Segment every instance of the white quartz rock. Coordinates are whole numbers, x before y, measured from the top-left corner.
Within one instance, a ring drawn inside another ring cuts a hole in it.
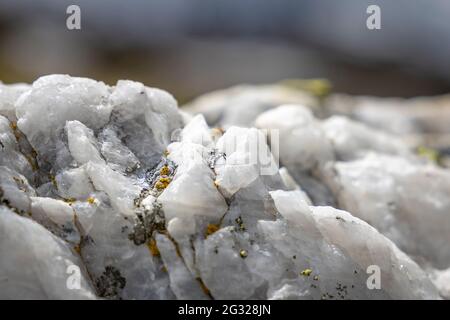
[[[172,134],[182,126],[182,119],[177,109],[177,102],[170,94],[162,90],[146,87],[140,83],[124,80],[118,82],[111,95],[111,103],[113,107],[112,117],[118,131],[124,133],[122,141],[135,155],[141,162],[147,166],[151,167],[159,161],[160,155],[171,141]]]
[[[345,212],[329,207],[312,207],[302,200],[298,191],[273,191],[271,195],[280,214],[276,220],[263,219],[256,222],[257,233],[249,233],[237,227],[231,226],[223,228],[203,240],[195,240],[196,265],[201,279],[215,299],[410,299],[439,299],[439,294],[424,271],[390,241],[366,223]],[[381,290],[370,290],[367,286],[367,281],[370,274],[366,273],[367,268],[374,265],[380,268]],[[248,216],[242,215],[244,222]]]
[[[446,299],[450,299],[450,268],[442,270],[432,270],[430,273],[430,277],[437,288],[438,289],[441,296]]]
[[[79,165],[83,165],[91,161],[94,163],[98,163],[103,164],[104,162],[98,150],[97,141],[94,136],[93,131],[85,126],[85,125],[78,121],[68,121],[66,125],[67,137],[69,150],[71,155],[74,159]]]
[[[142,84],[130,81],[119,81],[116,86],[111,88],[103,83],[89,79],[72,77],[65,75],[53,75],[40,78],[34,82],[30,89],[23,93],[15,104],[18,128],[25,134],[28,140],[38,153],[40,162],[45,167],[51,166],[54,171],[63,169],[71,164],[72,158],[62,133],[67,121],[79,121],[96,135],[103,129],[108,126],[124,144],[122,151],[129,149],[139,161],[150,167],[156,164],[161,154],[170,142],[173,131],[180,128],[182,121],[177,109],[177,103],[173,97],[165,91],[146,87]],[[103,150],[108,154],[107,145]]]
[[[86,279],[82,262],[63,241],[54,236],[40,225],[28,219],[19,216],[3,206],[0,206],[0,256],[0,298],[5,299],[95,299],[96,295]],[[71,282],[70,276],[79,275],[79,288],[70,286],[78,284]]]
[[[285,281],[285,282],[281,287],[274,290],[273,289],[269,292],[268,297],[269,300],[313,300],[309,292],[307,284],[302,287],[304,288],[300,288],[296,283],[290,284],[289,281]]]
[[[300,191],[301,197],[302,199],[310,205],[312,205],[312,202],[310,198],[300,187],[296,182],[294,178],[293,178],[285,167],[281,167],[279,171],[280,175],[285,186],[287,191],[293,191],[295,190]]]
[[[27,84],[20,83],[16,84],[7,85],[0,82],[0,115],[7,117],[9,120],[14,121],[16,120],[15,102],[19,98],[21,94],[28,90],[30,86]]]
[[[325,106],[329,113],[346,115],[371,126],[377,128],[393,133],[404,135],[420,132],[427,133],[433,132],[440,133],[449,133],[450,129],[448,124],[450,120],[450,95],[444,95],[431,97],[403,98],[386,98],[362,96],[351,96],[343,94],[332,94],[326,101]]]
[[[4,166],[0,166],[0,198],[2,202],[15,212],[21,214],[30,214],[31,210],[31,203],[30,196],[36,196],[35,190],[32,187],[28,182],[26,178],[18,173]]]
[[[259,116],[255,122],[258,127],[264,129],[280,129],[280,158],[285,165],[295,170],[292,171],[307,170],[322,165],[336,158],[345,161],[358,158],[371,151],[387,154],[399,155],[404,157],[413,158],[408,145],[404,140],[393,135],[369,127],[365,125],[341,116],[334,116],[322,121],[316,120],[308,109],[301,106],[280,106]]]
[[[218,190],[214,183],[214,175],[212,171],[208,166],[201,155],[202,147],[196,144],[181,142],[176,145],[177,150],[169,149],[172,150],[169,155],[169,159],[173,160],[178,166],[172,181],[157,199],[162,204],[167,222],[176,217],[192,219],[196,216],[202,216],[212,220],[218,221],[228,208],[225,200]],[[183,157],[183,162],[180,161]]]
[[[173,218],[168,222],[167,229],[170,235],[174,237],[176,239],[184,239],[185,234],[186,235],[191,235],[195,233],[196,229],[196,227],[195,220],[190,218],[191,217],[177,217]]]
[[[57,193],[61,197],[67,199],[87,199],[94,190],[93,186],[86,171],[86,165],[75,168],[66,170],[65,170],[58,174],[55,178],[56,183],[58,187]]]
[[[110,299],[171,299],[175,297],[169,287],[169,279],[167,273],[163,271],[163,265],[159,258],[154,256],[146,245],[137,245],[130,240],[129,236],[133,231],[132,222],[108,204],[108,196],[103,193],[96,193],[91,196],[96,199],[94,203],[80,202],[73,203],[73,207],[77,215],[81,228],[84,232],[82,241],[80,245],[80,252],[86,267],[90,274],[98,296]]]
[[[113,170],[104,163],[87,162],[86,167],[86,171],[96,190],[103,191],[107,193],[114,207],[124,215],[127,216],[132,216],[134,211],[134,200],[139,196],[141,189],[133,180]]]
[[[402,142],[341,117],[323,121],[315,119],[309,108],[315,109],[317,101],[307,94],[278,85],[255,87],[249,93],[228,91],[209,101],[216,120],[228,129],[210,129],[202,115],[191,116],[178,111],[175,99],[168,93],[130,81],[120,81],[113,87],[88,79],[55,75],[41,78],[31,86],[8,92],[0,107],[0,256],[27,258],[31,267],[27,268],[16,262],[13,269],[7,259],[0,259],[0,295],[51,298],[162,299],[319,299],[438,298],[438,291],[420,268],[377,230],[346,212],[329,207],[317,207],[310,204],[338,204],[370,222],[421,262],[422,258],[442,296],[446,296],[445,277],[433,270],[448,268],[446,247],[448,231],[448,175],[435,167],[425,166],[411,156]],[[82,291],[65,292],[66,267],[71,261],[82,268]],[[381,271],[381,290],[367,290],[368,265],[378,265]],[[363,158],[370,150],[398,156],[377,159],[381,167],[356,162],[340,162]],[[12,275],[20,287],[3,287],[4,274]],[[250,125],[258,114],[268,110],[255,121],[260,129],[229,126],[236,123]],[[28,271],[46,269],[39,276],[31,279]],[[439,185],[423,191],[419,186],[429,186],[429,178]],[[0,85],[0,101],[6,91]],[[397,163],[392,169],[385,162]],[[425,211],[426,221],[418,214]],[[282,103],[298,103],[278,107]],[[285,168],[279,169],[278,160]]]
[[[366,124],[371,127],[393,134],[402,139],[415,148],[423,148],[424,146],[435,149],[445,155],[439,162],[449,169],[450,163],[448,152],[448,148],[450,145],[450,95],[446,94],[437,96],[405,98],[392,98],[361,96],[351,96],[343,94],[333,94],[324,101],[324,109],[329,114],[340,114]]]
[[[258,279],[252,272],[247,265],[244,259],[239,254],[241,247],[237,240],[232,232],[232,227],[228,227],[220,230],[208,237],[204,242],[198,243],[195,248],[197,266],[202,280],[215,299],[247,299],[252,297],[255,293]]]
[[[0,194],[1,202],[11,209],[15,213],[25,216],[29,216],[33,220],[39,223],[45,227],[50,231],[59,237],[74,244],[78,243],[80,236],[75,225],[75,219],[74,212],[70,206],[63,201],[51,198],[37,197],[34,189],[29,184],[25,177],[5,167],[0,167]]]
[[[33,220],[39,223],[61,238],[76,245],[80,242],[80,235],[76,226],[76,222],[75,213],[71,206],[63,201],[50,198],[38,197],[30,197],[31,203],[31,216]]]
[[[181,135],[183,141],[190,142],[202,145],[205,147],[210,148],[214,147],[214,142],[211,135],[211,131],[207,124],[203,115],[197,115],[192,118],[182,130]]]
[[[111,168],[117,171],[124,173],[130,173],[141,167],[140,161],[129,148],[122,143],[121,139],[119,139],[117,132],[110,127],[106,127],[100,132],[99,137],[100,150],[101,154]]]
[[[230,226],[237,229],[246,240],[259,237],[259,230],[257,230],[257,223],[261,220],[273,220],[278,216],[272,200],[269,194],[269,192],[274,189],[264,183],[263,179],[258,179],[251,184],[239,190],[229,201],[229,209],[224,217],[223,217],[221,226],[225,227]]]
[[[162,257],[162,259],[168,271],[170,279],[170,283],[172,290],[178,299],[193,299],[197,300],[202,299],[208,299],[208,297],[202,289],[199,281],[195,279],[188,269],[180,256],[178,256],[175,246],[167,236],[159,234],[156,237],[157,245]]]
[[[6,118],[0,115],[0,166],[8,166],[12,169],[23,175],[30,180],[34,180],[35,176],[34,169],[32,164],[28,158],[21,152],[17,139],[11,126],[11,122]]]
[[[288,105],[276,108],[262,114],[256,119],[256,124],[260,129],[279,130],[279,149],[280,161],[288,169],[290,174],[316,205],[337,205],[334,196],[323,182],[321,173],[327,164],[332,164],[336,159],[346,161],[363,157],[368,153],[374,151],[380,153],[398,155],[418,163],[421,161],[411,153],[408,146],[405,142],[391,134],[382,132],[346,118],[335,116],[325,120],[317,120],[307,108],[300,106]]]
[[[210,125],[220,125],[226,128],[233,126],[242,126],[246,127],[251,126],[258,115],[270,109],[283,104],[302,104],[316,110],[318,106],[318,101],[311,95],[303,91],[294,89],[287,86],[274,84],[276,85],[242,85],[223,90],[212,92],[199,97],[182,108],[192,114],[202,113]]]
[[[237,191],[248,186],[259,179],[265,179],[267,184],[269,184],[268,180],[281,181],[278,172],[278,165],[266,142],[266,136],[260,131],[254,128],[248,129],[233,126],[227,130],[223,136],[218,141],[216,146],[218,154],[214,164],[214,169],[217,174],[216,183],[225,197],[229,198],[234,195]]]
[[[362,159],[349,162],[338,162],[332,165],[325,173],[328,184],[336,196],[340,206],[375,227],[398,245],[403,250],[414,257],[420,262],[426,261],[438,268],[448,268],[450,264],[450,252],[447,247],[450,240],[450,172],[431,165],[420,165],[399,157],[373,154],[369,154]]]
[[[177,166],[176,170],[178,173],[183,172],[188,169],[193,165],[198,164],[202,164],[207,166],[208,155],[209,153],[209,149],[199,144],[188,142],[183,141],[181,142],[174,142],[170,144],[167,148],[168,155],[167,157],[170,161],[174,162]]]
[[[65,153],[61,139],[61,134],[67,121],[77,120],[94,130],[103,127],[109,120],[112,109],[108,101],[109,89],[104,83],[85,78],[77,78],[64,75],[53,75],[42,77],[35,81],[29,90],[20,96],[16,103],[16,114],[18,119],[17,126],[25,134],[28,140],[38,153],[42,161],[48,162],[53,165],[56,161],[61,168],[69,162]]]
[[[298,201],[295,192],[276,191],[271,193],[276,206],[291,225],[287,227],[287,239],[282,239],[271,232],[272,236],[278,237],[274,245],[279,246],[284,243],[285,247],[278,247],[286,254],[290,254],[289,248],[293,249],[304,241],[312,241],[316,238],[318,248],[316,261],[310,257],[306,259],[309,265],[305,265],[315,273],[319,273],[319,281],[324,280],[323,288],[328,286],[328,282],[345,282],[350,279],[355,282],[355,291],[351,286],[347,285],[348,290],[340,293],[352,298],[370,297],[373,291],[366,288],[365,279],[353,271],[360,269],[364,271],[370,266],[376,265],[381,270],[381,285],[380,296],[396,299],[433,299],[438,298],[438,293],[425,273],[407,256],[402,252],[390,241],[371,226],[346,212],[329,207],[309,207]],[[302,256],[309,251],[302,245],[303,251],[299,257],[301,262]],[[264,222],[263,226],[278,223],[276,222]],[[374,292],[372,298],[378,295]],[[308,235],[301,235],[306,231]],[[327,250],[332,250],[326,255]],[[364,283],[358,283],[362,279]]]
[[[321,166],[330,161],[334,160],[334,156],[332,151],[332,147],[321,126],[320,122],[316,120],[309,109],[301,105],[284,105],[261,114],[254,122],[259,129],[279,130],[279,136],[278,147],[281,161],[287,168],[295,167],[296,170],[310,170],[316,167]],[[277,143],[276,141],[271,143]]]
[[[357,158],[369,151],[375,151],[381,153],[398,155],[412,158],[407,144],[401,139],[395,136],[369,127],[365,125],[341,116],[334,116],[323,121],[322,126],[326,136],[332,145],[337,158],[345,161]]]
[[[126,146],[122,144],[115,131],[107,126],[101,133],[101,141],[98,141],[93,131],[78,121],[68,121],[66,127],[68,145],[71,155],[79,165],[83,165],[91,161],[98,164],[107,164],[110,168],[123,174],[132,172],[140,167],[139,161],[136,157]]]

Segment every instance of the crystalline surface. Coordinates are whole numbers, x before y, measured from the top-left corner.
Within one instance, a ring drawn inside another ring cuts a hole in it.
[[[0,114],[6,117],[12,121],[16,118],[15,102],[21,94],[29,89],[29,85],[25,84],[5,85],[0,82]]]
[[[423,258],[437,268],[448,268],[450,264],[450,253],[447,246],[450,240],[450,197],[450,172],[432,166],[416,165],[402,158],[370,154],[362,159],[349,162],[339,162],[335,163],[329,175],[331,187],[336,195],[340,206],[371,224],[399,245],[406,253]]]
[[[133,81],[120,81],[112,87],[90,79],[54,75],[40,78],[30,86],[0,86],[0,255],[0,295],[5,298],[203,299],[433,299],[448,297],[447,272],[450,258],[445,250],[449,232],[448,172],[417,159],[403,142],[390,135],[340,117],[318,121],[310,110],[318,102],[310,95],[278,87],[240,88],[205,99],[205,105],[217,102],[207,120],[223,118],[226,131],[208,126],[203,115],[192,116],[178,111],[176,102],[170,94]],[[369,289],[367,270],[375,266],[380,274],[380,289]],[[79,267],[79,289],[73,289],[68,283],[70,266]],[[259,115],[255,122],[257,128],[279,130],[279,140],[267,145],[268,132],[249,127]],[[238,108],[224,110],[228,103],[250,106],[247,114],[236,114]],[[310,108],[292,104],[274,108],[283,103],[303,103]],[[279,148],[281,170],[274,153]],[[326,206],[331,204],[349,212]],[[431,186],[423,192],[421,185]]]
[[[423,97],[407,99],[394,98],[354,97],[341,94],[334,94],[326,101],[326,108],[332,113],[337,113],[350,116],[374,127],[385,129],[390,132],[404,134],[418,132],[435,132],[448,133],[450,130],[448,123],[450,116],[450,95],[445,95],[431,98]]]
[[[311,95],[303,91],[295,90],[289,87],[280,85],[266,85],[260,86],[242,85],[228,89],[214,92],[203,95],[182,108],[193,114],[202,113],[210,125],[220,124],[225,127],[233,125],[247,127],[252,125],[256,117],[263,112],[273,108],[282,104],[303,104],[315,109],[318,105],[316,99]]]
[[[21,298],[26,299],[95,299],[95,294],[88,281],[86,276],[82,275],[79,289],[71,290],[66,285],[68,278],[68,271],[70,266],[82,266],[82,262],[64,241],[56,237],[41,226],[29,219],[21,217],[2,205],[0,209],[0,253],[2,257],[0,261],[0,275],[1,283],[0,298],[5,299]]]

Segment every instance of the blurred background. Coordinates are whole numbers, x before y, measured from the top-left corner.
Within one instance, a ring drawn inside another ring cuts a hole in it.
[[[32,81],[43,74],[60,73],[90,77],[113,84],[119,79],[131,79],[168,90],[182,103],[202,93],[240,83],[271,83],[287,78],[328,78],[333,84],[335,91],[353,94],[406,97],[450,92],[450,0],[228,0],[224,1],[182,0],[0,0],[0,80],[6,83]],[[66,27],[66,8],[71,4],[80,5],[82,30],[69,31]],[[371,3],[381,6],[381,30],[371,31],[366,28],[367,8]]]

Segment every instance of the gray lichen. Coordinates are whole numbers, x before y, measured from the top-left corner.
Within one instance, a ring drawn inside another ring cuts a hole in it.
[[[143,208],[139,208],[139,210],[136,210],[136,217],[134,222],[133,231],[127,237],[137,245],[140,245],[145,243],[151,239],[154,231],[161,231],[165,230],[165,219],[161,204],[156,201],[153,204],[153,210],[147,210]]]
[[[95,283],[99,297],[114,299],[120,298],[120,292],[126,285],[126,280],[121,274],[119,270],[113,266],[109,265],[105,267],[105,270],[99,278],[95,282]]]

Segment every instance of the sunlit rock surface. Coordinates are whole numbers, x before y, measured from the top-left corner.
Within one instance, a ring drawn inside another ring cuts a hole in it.
[[[308,92],[295,89],[286,85],[242,85],[223,90],[208,93],[196,99],[182,108],[191,114],[202,113],[210,125],[219,125],[226,128],[233,125],[248,127],[252,125],[256,117],[260,114],[282,104],[304,104],[314,109],[318,109],[318,102],[316,98]]]
[[[400,139],[344,118],[316,119],[311,110],[317,101],[308,93],[299,93],[287,99],[287,93],[276,87],[257,88],[244,99],[238,95],[232,99],[250,101],[264,91],[273,102],[266,108],[256,101],[254,110],[242,119],[233,111],[221,109],[228,120],[227,130],[209,127],[204,116],[179,112],[174,98],[166,92],[131,81],[120,81],[112,87],[90,79],[54,75],[40,78],[31,85],[0,87],[0,212],[0,297],[6,298],[71,299],[437,299],[448,296],[447,274],[443,270],[449,267],[446,247],[448,231],[448,173],[416,157]],[[379,270],[379,288],[372,289],[369,270]],[[279,130],[279,140],[267,142],[270,131],[253,128],[253,122],[261,129]],[[70,286],[74,268],[79,270],[78,288]],[[375,182],[371,180],[372,166],[377,164]],[[428,185],[425,195],[419,192],[421,184]],[[306,103],[311,102],[309,108],[291,103]],[[437,186],[428,186],[430,178]]]
[[[317,118],[324,119],[334,116],[342,116],[360,122],[373,129],[389,134],[393,134],[409,146],[423,151],[423,145],[438,150],[437,158],[440,164],[450,169],[450,94],[432,97],[398,98],[387,98],[364,96],[353,96],[330,92],[330,84],[325,80],[318,79],[312,80],[292,79],[269,85],[242,85],[205,94],[184,106],[183,110],[187,111],[192,114],[202,113],[210,125],[226,128],[233,125],[246,126],[253,126],[255,120],[260,114],[284,104],[293,104],[306,106]],[[354,128],[352,132],[356,133],[360,129]],[[336,121],[332,121],[334,126],[339,125]]]
[[[69,299],[92,299],[96,297],[93,289],[85,273],[81,274],[80,287],[76,290],[72,290],[67,286],[68,276],[68,268],[72,265],[82,265],[81,259],[71,249],[67,243],[55,236],[38,224],[30,219],[19,216],[5,206],[0,206],[0,254],[2,258],[0,262],[0,299],[58,299],[62,298]]]
[[[325,106],[329,113],[349,116],[378,128],[385,129],[390,132],[399,134],[424,133],[450,133],[450,127],[447,125],[450,118],[450,95],[446,95],[434,97],[423,97],[406,99],[398,98],[354,97],[342,94],[333,94],[326,101]]]
[[[361,159],[348,162],[335,162],[326,174],[329,185],[336,197],[340,207],[344,208],[374,226],[392,240],[406,252],[413,256],[425,261],[438,268],[450,268],[450,253],[447,246],[450,241],[450,177],[450,171],[437,168],[431,165],[420,165],[412,163],[402,158],[375,154],[370,154]]]
[[[426,145],[439,151],[439,162],[450,169],[450,95],[445,95],[433,97],[418,97],[406,99],[402,98],[382,98],[361,96],[357,97],[341,94],[333,94],[325,100],[323,107],[325,113],[329,115],[343,115],[364,123],[374,128],[395,134],[411,145],[419,147]]]
[[[448,195],[450,191],[450,171],[415,155],[409,141],[397,135],[376,129],[342,116],[333,116],[324,120],[315,119],[307,108],[300,105],[289,105],[276,108],[262,114],[254,121],[258,127],[264,129],[277,129],[280,133],[280,160],[287,168],[298,184],[311,198],[313,202],[321,204],[325,199],[335,206],[348,211],[367,222],[394,242],[420,264],[428,269],[446,270],[450,265],[448,245],[450,241],[450,204]],[[311,179],[324,190],[322,196],[318,198],[318,189],[311,186]],[[448,296],[447,289],[442,289],[442,294]],[[440,287],[445,288],[440,275]]]

